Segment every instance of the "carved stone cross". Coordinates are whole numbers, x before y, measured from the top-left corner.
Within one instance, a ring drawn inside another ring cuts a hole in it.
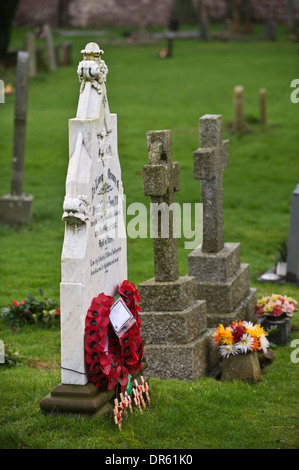
[[[149,160],[149,164],[143,167],[143,184],[144,194],[151,197],[152,205],[152,218],[155,280],[159,282],[170,281],[175,281],[179,276],[177,245],[174,231],[175,223],[175,219],[173,211],[174,196],[174,192],[180,190],[179,181],[179,164],[172,161],[172,152],[171,131],[152,131],[147,133],[147,141]]]
[[[223,171],[228,165],[228,156],[229,140],[222,140],[222,115],[204,115],[200,120],[200,139],[201,147],[194,152],[194,177],[201,180],[201,198],[203,205],[203,235],[202,252],[218,252],[224,247],[223,192]]]

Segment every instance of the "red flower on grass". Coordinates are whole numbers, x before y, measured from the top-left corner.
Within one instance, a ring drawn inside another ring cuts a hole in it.
[[[20,303],[16,301],[12,301],[13,304],[18,307],[19,305],[20,307],[20,305],[25,303],[25,302],[24,298],[21,302],[22,303]]]

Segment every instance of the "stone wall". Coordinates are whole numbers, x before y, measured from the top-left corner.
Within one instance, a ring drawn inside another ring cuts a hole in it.
[[[145,25],[160,25],[165,26],[169,23],[172,0],[58,0],[20,0],[14,24],[21,26],[36,26],[47,22],[53,26],[96,27],[119,26],[138,26],[144,18]],[[270,17],[279,23],[285,23],[287,16],[287,6],[288,0],[250,0],[251,16],[254,21],[263,22]],[[226,0],[203,0],[207,5],[208,15],[211,21],[222,21],[226,15]],[[296,16],[299,21],[299,0],[295,0],[296,8]],[[192,0],[196,6],[199,0]]]

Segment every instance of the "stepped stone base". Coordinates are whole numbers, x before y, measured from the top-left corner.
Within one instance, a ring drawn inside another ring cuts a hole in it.
[[[172,282],[158,282],[153,278],[137,286],[141,297],[140,305],[142,309],[139,315],[142,321],[142,335],[145,341],[145,355],[148,365],[148,371],[149,376],[160,378],[195,379],[205,374],[208,367],[207,358],[207,349],[208,337],[201,333],[206,330],[207,325],[206,318],[206,301],[195,300],[194,277],[184,276]]]
[[[182,311],[187,307],[193,304],[195,299],[194,294],[194,278],[189,276],[179,277],[177,280],[169,282],[166,281],[162,282],[158,282],[153,278],[138,285],[138,287],[141,298],[140,305],[141,309],[150,312]]]
[[[240,243],[225,243],[224,248],[217,253],[204,253],[201,246],[188,255],[188,274],[191,276],[195,276],[197,280],[204,281],[224,281],[232,276],[240,267]]]
[[[115,389],[100,391],[93,383],[89,382],[85,385],[80,385],[58,384],[40,403],[41,410],[45,413],[52,413],[72,415],[80,415],[88,417],[103,416],[110,415],[113,411],[113,401],[116,393]],[[132,376],[132,380],[136,379],[139,384],[141,384],[139,370]],[[147,367],[147,363],[145,361],[142,365],[142,374]]]
[[[113,408],[111,401],[114,398],[115,390],[104,391],[100,392],[93,383],[88,383],[85,385],[78,385],[60,384],[55,387],[50,394],[43,399],[40,404],[41,409],[45,412],[49,412],[75,414],[82,414],[88,416],[99,415],[103,415],[111,413]]]
[[[254,307],[257,301],[257,290],[254,288],[250,288],[247,294],[238,304],[231,312],[224,313],[220,313],[216,311],[207,313],[206,317],[207,319],[207,328],[216,328],[219,324],[223,324],[224,326],[228,326],[231,322],[241,320],[251,321],[256,324],[256,317]]]
[[[179,344],[173,345],[165,344],[145,345],[145,354],[148,364],[149,364],[148,371],[149,376],[164,379],[187,379],[194,380],[207,374],[209,367],[209,361],[208,352],[210,348],[210,336],[208,332],[186,344]]]
[[[224,313],[232,311],[248,291],[249,289],[249,264],[242,264],[236,273],[227,280],[225,281],[201,281],[195,280],[195,294],[197,299],[205,299],[207,303],[207,313],[215,311],[220,313]]]
[[[141,311],[139,315],[142,321],[142,335],[146,340],[146,345],[153,344],[170,344],[185,343],[198,337],[201,331],[207,327],[206,314],[206,303],[203,301],[197,301],[192,305],[181,311],[161,312],[145,312]]]
[[[195,277],[195,298],[206,300],[207,314],[207,328],[215,328],[221,323],[227,326],[233,321],[238,320],[245,320],[256,322],[254,309],[257,299],[256,289],[250,289],[249,265],[240,263],[240,243],[225,243],[223,248],[217,253],[204,253],[201,246],[188,255],[188,274]]]

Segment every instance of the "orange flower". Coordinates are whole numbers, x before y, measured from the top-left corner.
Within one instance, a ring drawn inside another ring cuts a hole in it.
[[[227,327],[226,329],[221,323],[217,329],[216,329],[214,334],[213,335],[216,345],[223,344],[232,344],[233,342],[233,338],[231,330]]]

